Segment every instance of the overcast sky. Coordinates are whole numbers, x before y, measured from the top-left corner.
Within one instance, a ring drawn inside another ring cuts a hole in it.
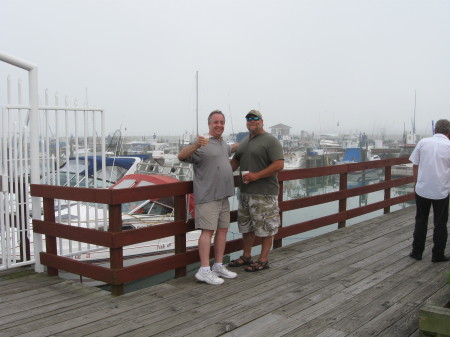
[[[316,133],[335,133],[364,132],[370,135],[401,133],[404,129],[410,130],[415,109],[417,135],[431,134],[431,121],[450,117],[450,1],[446,0],[203,0],[0,0],[0,51],[25,59],[38,65],[40,98],[42,104],[45,89],[83,105],[87,101],[92,106],[104,108],[107,114],[107,133],[120,128],[128,135],[178,135],[196,130],[196,71],[199,75],[199,132],[207,131],[206,117],[212,110],[219,109],[225,113],[227,121],[225,133],[245,131],[244,115],[251,109],[258,109],[263,113],[266,129],[280,122],[292,127],[291,133],[298,134],[302,130]],[[4,64],[0,64],[0,104],[5,101],[4,80],[6,74],[18,75]]]

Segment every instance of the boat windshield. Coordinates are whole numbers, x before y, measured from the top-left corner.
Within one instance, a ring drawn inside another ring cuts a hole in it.
[[[409,157],[412,153],[414,149],[414,147],[402,147],[398,155],[399,157],[403,157],[407,156]]]
[[[126,213],[130,215],[171,215],[173,212],[173,208],[164,204],[156,202],[150,200],[138,202],[133,202],[122,204],[122,212]]]

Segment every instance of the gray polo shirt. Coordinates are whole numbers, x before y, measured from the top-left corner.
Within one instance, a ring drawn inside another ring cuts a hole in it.
[[[228,197],[233,196],[235,193],[233,172],[230,163],[231,147],[225,141],[210,137],[208,145],[200,147],[191,155],[185,161],[193,164],[194,172],[193,189],[194,187],[194,199],[196,204],[204,203],[215,200],[219,200]]]

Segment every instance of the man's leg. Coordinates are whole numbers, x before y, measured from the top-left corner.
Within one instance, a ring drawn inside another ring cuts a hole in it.
[[[223,261],[224,252],[226,244],[226,237],[228,229],[226,228],[219,228],[216,232],[216,233],[214,241],[214,262],[217,263],[222,263]]]
[[[251,258],[251,252],[255,236],[255,234],[254,232],[250,232],[248,233],[243,233],[243,256],[247,258]]]
[[[257,236],[261,237],[262,243],[261,248],[261,252],[259,258],[260,262],[268,262],[268,257],[273,245],[274,236],[277,232],[280,225],[280,220],[278,202],[278,197],[274,195],[272,196],[262,196],[259,200],[260,214],[254,216],[259,220],[255,222],[256,232]]]
[[[439,200],[432,200],[433,207],[434,219],[434,224],[433,241],[434,243],[432,253],[433,258],[441,258],[445,256],[445,249],[447,241],[447,227],[449,207],[449,197]]]
[[[251,263],[251,252],[255,236],[255,234],[252,228],[252,219],[250,213],[250,209],[249,202],[250,196],[245,193],[241,193],[239,196],[238,217],[238,222],[239,232],[242,233],[243,247],[243,252],[242,257],[246,259],[244,260],[240,257],[236,259],[229,262],[228,266],[233,267],[237,267]]]
[[[213,230],[202,229],[202,232],[199,238],[198,242],[198,246],[200,259],[201,267],[209,267],[210,263],[209,261],[211,244],[211,239],[214,232]]]
[[[224,278],[235,278],[237,275],[237,273],[229,271],[223,264],[223,257],[226,244],[226,235],[229,228],[219,228],[216,232],[214,243],[214,264],[212,267],[212,271],[218,276]]]
[[[416,194],[416,208],[415,227],[413,237],[413,248],[411,256],[417,259],[421,259],[425,246],[426,237],[427,233],[427,228],[429,213],[431,205],[431,200],[422,197]]]
[[[268,236],[266,237],[262,237],[262,242],[261,251],[259,259],[260,261],[264,262],[268,261],[268,257],[271,249],[272,249],[273,241],[274,236]]]
[[[251,196],[245,193],[241,193],[239,196],[238,219],[238,224],[239,230],[243,236],[243,257],[250,259],[251,257],[251,252],[255,236],[253,228],[253,222],[252,217],[250,213],[250,202]]]

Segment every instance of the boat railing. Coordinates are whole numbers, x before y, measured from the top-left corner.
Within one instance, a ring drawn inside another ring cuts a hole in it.
[[[161,174],[175,177],[181,181],[188,181],[193,179],[193,171],[192,164],[180,162],[174,164],[166,165],[159,165],[156,161],[146,161],[139,164],[136,173],[143,174]]]
[[[130,189],[94,189],[31,184],[31,196],[43,197],[44,213],[43,219],[33,219],[33,232],[45,235],[46,249],[40,253],[40,262],[47,267],[48,275],[58,275],[58,270],[62,270],[111,284],[113,294],[119,295],[124,292],[125,283],[171,270],[175,271],[176,278],[187,274],[187,266],[199,261],[197,249],[186,249],[186,234],[194,230],[194,219],[187,219],[186,204],[186,196],[193,192],[192,180],[181,182]],[[280,172],[278,176],[280,184],[279,203],[281,219],[283,225],[283,213],[294,210],[331,202],[337,202],[337,209],[331,214],[304,221],[281,227],[275,237],[274,248],[282,247],[282,239],[336,223],[338,228],[345,227],[347,220],[379,210],[389,214],[391,206],[405,203],[414,199],[414,192],[391,196],[391,189],[413,183],[413,176],[393,179],[391,173],[392,166],[409,162],[407,157],[389,159],[315,168],[287,170]],[[128,202],[173,196],[175,201],[175,217],[174,221],[135,230],[122,231],[122,218],[121,205]],[[56,222],[54,209],[55,199],[71,200],[105,204],[109,210],[109,226],[107,231],[70,226]],[[123,247],[143,242],[169,237],[175,236],[175,249],[173,255],[159,258],[129,266],[124,266]],[[110,254],[109,267],[100,266],[57,255],[57,238],[68,239],[109,248]],[[322,177],[327,176],[339,176],[339,190],[316,195],[283,200],[283,185],[293,180]],[[348,173],[376,168],[384,170],[384,180],[360,187],[349,188],[347,179]],[[346,206],[349,198],[365,195],[384,190],[383,200],[351,209]],[[242,238],[227,241],[226,254],[242,250]],[[237,222],[237,210],[230,211],[231,222]],[[237,187],[239,176],[235,176],[235,183]],[[255,245],[261,244],[259,240],[255,240]]]

